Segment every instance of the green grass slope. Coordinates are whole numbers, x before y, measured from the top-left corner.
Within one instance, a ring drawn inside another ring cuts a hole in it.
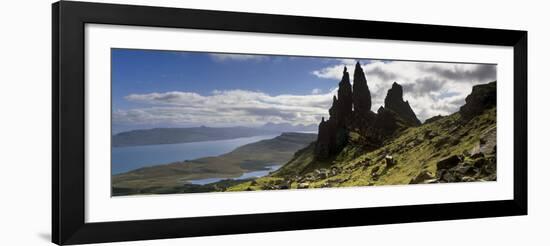
[[[338,155],[327,161],[319,162],[314,159],[314,143],[301,150],[282,168],[268,176],[251,181],[241,183],[227,189],[229,191],[300,188],[344,187],[357,186],[390,185],[420,183],[426,180],[434,180],[438,178],[442,182],[447,179],[440,178],[450,172],[463,172],[468,181],[481,180],[492,180],[497,178],[485,173],[486,169],[490,171],[488,166],[496,163],[494,150],[483,151],[486,154],[476,154],[483,146],[496,146],[496,108],[490,108],[470,120],[466,121],[457,113],[436,119],[430,123],[406,129],[384,143],[382,147],[367,152],[362,145],[360,137],[357,133],[351,132],[350,136],[351,142]],[[447,171],[438,166],[438,162],[446,158],[456,156],[456,161]],[[491,145],[486,141],[493,141]]]

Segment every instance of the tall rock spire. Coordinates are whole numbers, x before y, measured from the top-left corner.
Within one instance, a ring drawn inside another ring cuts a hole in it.
[[[394,82],[390,90],[388,90],[385,100],[385,108],[390,110],[398,114],[401,119],[405,120],[408,124],[413,126],[420,125],[420,122],[413,111],[408,102],[403,100],[403,90],[402,86],[395,82]]]
[[[334,97],[333,95],[333,103],[330,109],[329,110],[330,119],[338,119],[340,114],[340,103],[335,95]]]
[[[355,67],[353,85],[353,104],[355,113],[360,114],[364,114],[368,113],[371,109],[371,97],[366,78],[362,68],[359,62],[357,62]]]
[[[338,95],[339,102],[338,106],[339,118],[340,123],[344,122],[350,118],[352,113],[352,105],[353,101],[352,96],[352,89],[350,81],[349,74],[346,67],[344,68],[343,76],[339,84]]]
[[[330,117],[326,122],[323,118],[319,126],[318,139],[316,145],[315,151],[317,159],[321,160],[338,153],[340,150],[344,148],[348,140],[348,133],[346,127],[347,122],[351,121],[352,111],[352,90],[349,75],[346,68],[344,68],[343,77],[339,84],[338,97],[333,96],[333,102],[329,112]]]

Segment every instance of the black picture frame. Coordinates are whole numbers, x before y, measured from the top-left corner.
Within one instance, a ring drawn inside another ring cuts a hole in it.
[[[522,31],[401,23],[339,19],[230,12],[78,2],[62,1],[53,4],[52,63],[52,110],[52,242],[59,244],[77,244],[230,234],[354,226],[506,216],[527,215],[527,31]],[[514,195],[512,200],[505,200],[438,204],[328,210],[166,219],[91,223],[85,223],[85,165],[85,116],[84,31],[86,23],[94,23],[139,26],[182,28],[303,35],[449,43],[493,45],[513,47],[514,97]]]

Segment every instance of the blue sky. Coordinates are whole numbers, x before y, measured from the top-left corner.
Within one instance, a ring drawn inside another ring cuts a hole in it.
[[[113,131],[158,127],[227,126],[260,126],[266,123],[316,124],[326,116],[346,65],[352,78],[355,59],[210,53],[146,50],[112,49],[112,113]],[[421,120],[437,115],[447,115],[458,110],[473,85],[496,80],[496,65],[378,60],[374,59],[360,59],[373,100],[373,111],[383,104],[384,97],[394,81],[404,86],[404,99],[409,101],[414,111]]]
[[[224,55],[214,56],[210,53],[161,51],[118,49],[113,49],[112,54],[112,70],[113,106],[117,109],[127,109],[136,105],[124,99],[126,95],[155,92],[185,91],[194,92],[203,95],[208,95],[217,90],[233,90],[237,89],[264,92],[271,95],[290,94],[310,94],[315,89],[319,92],[326,92],[338,85],[332,80],[320,78],[309,72],[328,66],[340,64],[340,60],[305,57],[268,56],[258,56],[242,59],[218,58]]]

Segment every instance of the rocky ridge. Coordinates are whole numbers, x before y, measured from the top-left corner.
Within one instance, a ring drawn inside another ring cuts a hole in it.
[[[410,105],[402,99],[402,90],[398,84],[394,83],[384,106],[379,108],[377,112],[356,112],[354,107],[349,119],[342,120],[336,110],[343,98],[335,96],[330,119],[321,121],[318,141],[297,152],[291,160],[280,169],[267,176],[228,188],[227,191],[251,190],[295,189],[406,184],[422,184],[456,182],[495,181],[496,177],[496,81],[486,84],[474,86],[464,105],[456,113],[446,116],[435,116],[421,125],[414,114],[409,114]],[[330,147],[332,143],[342,144],[324,156],[320,156],[324,150],[319,147]],[[344,71],[343,80],[345,85],[347,71]],[[377,137],[382,136],[383,141],[379,143]],[[338,138],[342,138],[345,142],[337,142]],[[345,122],[340,125],[332,122]],[[332,142],[326,142],[333,136]]]

